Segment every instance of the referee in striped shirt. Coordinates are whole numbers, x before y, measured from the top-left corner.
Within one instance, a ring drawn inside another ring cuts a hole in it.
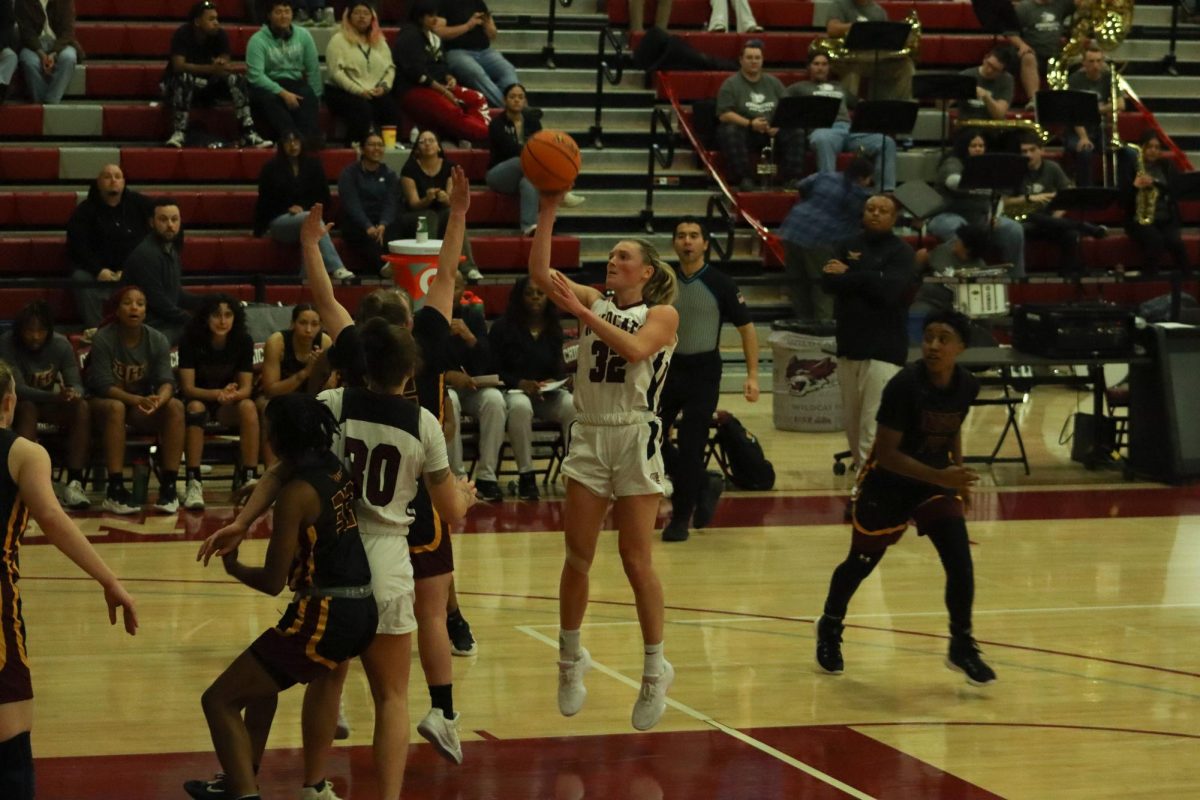
[[[717,406],[723,365],[719,347],[721,325],[727,321],[735,325],[740,335],[747,373],[742,390],[749,403],[758,401],[758,341],[745,300],[731,278],[706,262],[708,235],[700,219],[688,216],[681,219],[674,230],[673,247],[679,260],[675,306],[679,314],[678,342],[667,377],[659,410],[663,426],[663,454],[666,469],[673,485],[671,521],[663,531],[663,541],[685,541],[689,536],[689,527],[704,528],[712,518],[724,484],[722,476],[705,474],[704,453],[711,421]],[[670,431],[678,416],[677,444],[670,441]]]

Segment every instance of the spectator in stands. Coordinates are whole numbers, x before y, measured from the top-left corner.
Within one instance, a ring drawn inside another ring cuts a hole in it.
[[[411,228],[406,232],[398,213],[398,176],[383,162],[384,144],[380,133],[372,130],[363,139],[361,159],[345,167],[339,176],[338,186],[341,209],[339,227],[345,242],[359,252],[366,263],[366,269],[374,273],[380,272],[383,254],[387,253],[387,242],[411,234]]]
[[[728,18],[730,4],[734,10],[737,32],[742,33],[757,33],[765,30],[756,22],[749,0],[710,0],[711,15],[706,29],[710,32],[724,32],[728,30]]]
[[[320,316],[312,303],[300,303],[293,307],[290,328],[270,334],[264,345],[260,382],[261,394],[257,400],[261,420],[267,404],[274,397],[295,392],[313,395],[325,388],[334,388],[328,372],[327,361],[321,357],[331,346],[330,337],[322,331]],[[278,460],[270,448],[268,439],[263,436],[261,448],[264,463],[270,468]]]
[[[57,104],[61,102],[74,73],[77,62],[83,61],[83,49],[75,38],[75,0],[16,0],[15,13],[22,49],[19,55],[30,100],[36,104]]]
[[[438,22],[437,0],[414,0],[409,12],[409,23],[401,29],[392,46],[392,53],[397,69],[395,91],[400,100],[401,110],[422,129],[429,128],[460,143],[462,147],[469,148],[472,142],[485,142],[489,118],[486,97],[480,92],[460,85],[449,71],[441,45],[441,38],[433,31]]]
[[[206,424],[214,421],[226,428],[236,428],[238,432],[240,461],[234,483],[243,484],[257,480],[260,439],[258,411],[253,399],[253,359],[254,343],[246,329],[245,312],[237,300],[222,292],[204,295],[181,340],[179,352],[179,389],[185,404],[186,431],[185,436],[186,479],[183,506],[189,510],[202,510],[205,505],[201,472]]]
[[[191,315],[189,311],[198,305],[199,297],[183,290],[181,254],[184,242],[179,206],[173,198],[156,198],[153,203],[151,231],[130,254],[123,265],[121,280],[124,285],[138,286],[146,301],[146,323],[165,336],[171,345],[176,344]]]
[[[863,216],[863,232],[837,247],[834,258],[823,267],[823,287],[835,297],[836,343],[844,423],[852,459],[860,467],[867,463],[876,433],[876,417],[885,384],[906,364],[908,352],[907,312],[916,284],[913,249],[893,232],[898,210],[895,200],[888,195],[873,195],[865,204]]]
[[[1067,19],[1084,0],[1021,0],[1015,4],[1020,32],[1008,38],[1018,52],[1019,76],[1027,101],[1027,108],[1034,109],[1035,97],[1050,58],[1059,56],[1062,50],[1062,39]]]
[[[316,147],[321,139],[318,120],[319,102],[323,87],[316,45],[309,31],[292,24],[293,11],[289,0],[269,0],[268,21],[250,37],[246,52],[246,61],[252,107],[267,122],[277,140],[289,131],[297,131]]]
[[[968,190],[959,188],[967,159],[986,154],[987,142],[983,135],[969,130],[958,137],[953,147],[942,160],[938,168],[938,187],[946,199],[946,206],[928,222],[928,232],[944,241],[949,240],[962,225],[969,223],[990,224],[993,241],[1005,262],[1012,264],[1010,276],[1022,279],[1025,275],[1024,231],[1021,225],[1011,218],[999,215],[992,206],[991,191],[987,189]]]
[[[464,411],[479,423],[478,460],[474,477],[478,498],[492,502],[503,500],[504,494],[498,483],[497,472],[500,451],[504,441],[506,418],[506,404],[500,389],[493,385],[479,386],[474,379],[495,373],[482,301],[475,297],[471,303],[465,298],[466,282],[460,271],[456,276],[448,352],[448,362],[456,367],[445,372],[445,380],[456,425],[454,437],[449,443],[450,465],[457,475],[464,475],[461,422]]]
[[[1104,51],[1093,43],[1085,50],[1082,67],[1069,75],[1067,89],[1091,92],[1097,96],[1100,125],[1096,127],[1070,126],[1064,134],[1064,144],[1067,150],[1073,154],[1075,179],[1076,185],[1083,187],[1092,186],[1094,182],[1094,161],[1097,145],[1103,150],[1102,134],[1104,121],[1110,118],[1112,111],[1112,72],[1106,65]],[[1124,110],[1124,98],[1122,94],[1118,100],[1120,110]]]
[[[93,423],[100,434],[108,476],[103,510],[122,515],[134,514],[139,511],[123,481],[127,425],[136,432],[156,434],[158,441],[160,489],[155,508],[164,513],[176,513],[179,503],[176,487],[178,467],[182,453],[184,434],[184,407],[174,394],[174,384],[170,361],[170,345],[162,334],[145,324],[146,296],[137,286],[122,286],[110,300],[111,314],[94,336],[84,376]]]
[[[298,244],[300,229],[311,205],[318,203],[329,206],[330,196],[323,165],[319,158],[305,153],[303,141],[295,131],[290,131],[283,136],[279,144],[277,156],[263,166],[258,183],[258,196],[256,200],[254,234],[259,237],[267,233],[276,241],[288,244]],[[320,247],[326,269],[333,278],[340,280],[354,278],[353,273],[345,267],[328,233],[322,237]]]
[[[990,231],[985,225],[976,223],[962,226],[956,232],[955,237],[932,248],[923,248],[915,252],[915,262],[919,276],[953,277],[961,269],[981,269],[986,267],[985,257],[990,247]],[[917,316],[923,318],[930,313],[955,310],[955,290],[945,283],[925,281],[921,283],[910,310],[910,317]]]
[[[823,268],[833,256],[835,246],[857,235],[861,228],[863,208],[870,193],[874,168],[868,158],[856,157],[842,174],[821,172],[811,174],[800,182],[799,198],[784,220],[779,231],[785,250],[785,269],[788,275],[794,317],[806,321],[832,320],[834,315],[834,299],[821,288]]]
[[[301,25],[308,26],[333,27],[336,23],[335,9],[331,6],[327,6],[325,0],[293,0],[296,22]]]
[[[732,322],[740,337],[746,371],[742,398],[753,404],[759,400],[757,334],[744,298],[732,279],[707,261],[708,234],[698,217],[685,216],[676,224],[672,245],[680,264],[676,270],[677,289],[673,303],[679,315],[677,345],[663,389],[659,413],[662,424],[662,451],[664,465],[673,487],[671,519],[662,534],[663,541],[683,541],[690,537],[689,527],[705,528],[711,520],[724,487],[724,476],[705,472],[705,451],[719,398],[723,368],[720,343],[722,323]],[[675,443],[670,436],[673,426],[676,430]]]
[[[489,140],[491,159],[486,181],[490,189],[501,194],[518,194],[520,198],[519,224],[525,236],[535,232],[540,193],[524,176],[520,156],[526,140],[541,130],[541,110],[528,108],[526,91],[521,83],[513,83],[504,89],[504,113],[494,116],[489,125]],[[586,198],[569,190],[563,198],[562,205],[569,208],[580,205]]]
[[[1138,140],[1142,151],[1142,170],[1138,169],[1134,153],[1128,148],[1122,149],[1119,167],[1118,185],[1121,190],[1126,231],[1143,252],[1142,269],[1150,274],[1157,274],[1165,255],[1169,252],[1177,268],[1185,271],[1191,268],[1187,250],[1181,236],[1178,181],[1181,173],[1176,164],[1164,153],[1162,143],[1157,133],[1148,128]],[[1148,219],[1142,220],[1140,210],[1144,205]]]
[[[127,189],[123,172],[117,164],[106,164],[101,170],[88,192],[86,199],[76,207],[66,225],[66,240],[76,307],[84,326],[92,330],[100,324],[104,305],[116,284],[121,278],[121,270],[127,257],[149,233],[153,208],[150,199],[135,191]]]
[[[345,122],[349,141],[356,147],[360,146],[368,131],[396,124],[397,110],[392,91],[395,78],[395,63],[374,9],[368,2],[360,1],[346,7],[340,27],[329,40],[325,56],[329,80],[325,87],[324,99],[329,108]]]
[[[1081,236],[1102,238],[1108,234],[1104,226],[1066,217],[1065,210],[1048,211],[1047,207],[1059,191],[1070,187],[1070,181],[1059,164],[1045,158],[1040,138],[1035,133],[1024,133],[1020,139],[1021,154],[1025,157],[1028,167],[1023,177],[1020,195],[1004,198],[1005,213],[1024,216],[1022,223],[1026,240],[1035,239],[1047,240],[1057,244],[1060,250],[1060,270],[1064,275],[1077,274],[1082,270],[1079,245]]]
[[[507,432],[519,473],[518,494],[524,500],[539,500],[536,478],[533,468],[533,419],[555,422],[561,426],[563,441],[569,443],[571,426],[577,416],[569,382],[549,391],[548,386],[561,383],[566,376],[563,352],[564,337],[557,308],[540,288],[524,276],[514,283],[504,315],[493,323],[489,336],[500,379],[507,390],[504,396],[507,406]]]
[[[258,135],[254,128],[245,76],[232,69],[230,40],[220,25],[217,8],[211,0],[201,0],[191,7],[188,21],[178,28],[171,38],[169,60],[163,78],[164,95],[172,114],[173,132],[166,144],[175,147],[184,147],[190,110],[196,100],[209,105],[213,99],[223,97],[232,100],[236,116],[241,128],[243,146],[268,149],[273,143]]]
[[[406,230],[413,230],[417,217],[424,216],[427,220],[427,229],[432,237],[436,230],[436,238],[443,238],[450,214],[449,198],[453,185],[452,171],[457,164],[446,157],[433,131],[423,129],[418,135],[414,148],[401,170],[399,183],[401,197],[409,214],[405,222]],[[468,237],[463,237],[462,253],[465,259],[460,263],[459,272],[474,282],[482,277],[474,262]],[[384,276],[390,278],[390,270],[385,267]]]
[[[51,310],[45,300],[37,300],[22,308],[15,317],[12,329],[0,336],[0,358],[13,368],[17,399],[12,425],[13,432],[33,442],[38,442],[38,423],[52,423],[64,431],[67,440],[66,475],[60,494],[62,505],[70,509],[86,509],[91,505],[83,490],[83,470],[87,466],[89,450],[90,416],[74,348],[65,336],[54,332]]]
[[[13,9],[13,0],[0,0],[0,105],[5,101],[18,64],[18,57],[16,51],[19,47]]]
[[[864,76],[871,80],[871,100],[910,100],[912,96],[912,78],[915,70],[912,58],[907,56],[856,61],[849,63],[842,69],[842,81],[848,93],[858,95],[860,79]],[[829,36],[842,39],[846,37],[854,23],[862,21],[887,21],[887,12],[874,0],[834,0],[827,16],[826,32]]]
[[[644,28],[644,8],[645,0],[628,0],[629,26],[630,33],[642,32]],[[656,0],[655,22],[654,26],[664,31],[668,29],[669,22],[673,0]]]
[[[779,101],[787,92],[778,78],[763,71],[763,42],[757,39],[750,39],[743,44],[739,60],[739,71],[724,81],[718,92],[716,112],[719,123],[717,136],[730,181],[743,191],[753,191],[756,187],[750,155],[773,143],[774,152],[782,152],[779,166],[781,178],[788,183],[798,179],[802,167],[803,151],[803,134],[799,129],[783,130],[772,126],[771,119]]]
[[[833,97],[841,102],[833,127],[813,130],[810,135],[810,144],[814,152],[818,171],[836,173],[838,153],[861,151],[875,157],[876,169],[875,182],[886,192],[893,191],[896,183],[896,143],[892,137],[878,134],[850,132],[851,125],[849,109],[858,104],[858,98],[852,95],[848,96],[844,88],[831,82],[831,61],[825,52],[817,52],[811,56],[808,67],[808,79],[794,84],[788,88],[787,96],[810,96]]]
[[[959,120],[968,119],[999,120],[1004,119],[1012,103],[1014,92],[1014,79],[1006,70],[1007,57],[1011,52],[1011,46],[998,46],[989,51],[982,59],[980,66],[963,70],[960,74],[972,77],[976,82],[975,97],[958,104],[958,116]]]
[[[440,15],[433,31],[444,41],[447,66],[460,82],[483,93],[492,106],[499,107],[504,103],[502,89],[519,81],[516,70],[500,51],[492,46],[498,34],[496,24],[484,0],[439,0],[438,7]]]

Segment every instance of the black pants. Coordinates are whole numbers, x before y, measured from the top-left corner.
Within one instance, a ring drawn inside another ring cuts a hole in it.
[[[1155,274],[1163,263],[1166,253],[1170,253],[1178,269],[1185,270],[1191,269],[1185,244],[1182,239],[1178,221],[1172,220],[1165,222],[1157,222],[1148,226],[1142,225],[1132,222],[1126,226],[1127,233],[1139,246],[1143,254],[1143,270]]]
[[[393,239],[411,238],[415,230],[415,218],[411,220],[403,219],[388,225],[381,244],[367,234],[365,230],[352,223],[344,222],[340,227],[343,239],[361,254],[366,263],[365,274],[374,275],[378,274],[383,265],[382,256],[388,252],[387,243]]]
[[[672,503],[674,519],[688,525],[695,508],[699,490],[704,484],[704,452],[709,436],[709,427],[718,402],[723,364],[718,350],[707,353],[674,356],[663,391],[660,407],[660,415],[663,425],[663,451],[664,465],[673,485]],[[671,429],[679,416],[676,445],[670,442]]]
[[[306,81],[286,80],[277,81],[282,88],[300,96],[300,106],[293,110],[276,94],[255,86],[250,86],[250,100],[252,109],[265,123],[276,142],[286,133],[294,131],[313,145],[320,145],[320,135],[318,114],[319,108],[319,99]]]
[[[397,115],[396,102],[390,91],[369,100],[346,91],[332,84],[326,84],[323,97],[330,110],[344,121],[347,129],[347,141],[360,143],[364,141],[368,131],[386,126],[396,125]]]
[[[1053,242],[1059,247],[1060,253],[1059,273],[1081,273],[1080,250],[1080,240],[1082,225],[1080,221],[1063,217],[1058,217],[1046,212],[1034,212],[1029,215],[1024,222],[1026,240],[1041,240]]]

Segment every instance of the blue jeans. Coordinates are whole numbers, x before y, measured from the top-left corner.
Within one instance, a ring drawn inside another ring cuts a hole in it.
[[[503,91],[512,84],[518,82],[518,76],[512,64],[495,48],[489,47],[482,50],[452,49],[445,50],[447,66],[460,82],[483,93],[492,107],[504,107]]]
[[[875,157],[875,183],[884,191],[893,191],[896,184],[896,144],[892,137],[866,133],[851,133],[849,122],[835,122],[831,128],[815,129],[810,135],[810,144],[815,154],[818,172],[833,172],[837,170],[837,155],[843,152],[861,149]],[[880,149],[881,137],[883,142],[882,153]]]
[[[0,84],[7,86],[10,84],[15,73],[18,62],[18,58],[15,52],[10,48],[6,47],[0,50]]]
[[[72,78],[77,61],[77,53],[73,47],[67,46],[57,53],[54,69],[48,80],[43,70],[41,60],[36,51],[24,48],[19,55],[31,101],[36,104],[57,104],[61,102],[68,85]]]
[[[275,241],[287,244],[294,244],[299,242],[300,230],[308,214],[307,210],[296,214],[286,213],[275,218],[269,225],[269,233]],[[331,274],[344,266],[342,261],[328,233],[319,240],[319,246],[326,271]],[[304,277],[304,269],[301,265],[300,276]]]
[[[520,157],[513,157],[492,167],[486,174],[486,182],[489,188],[498,193],[511,195],[520,194],[520,225],[523,231],[538,222],[539,193],[536,187],[523,176]]]
[[[1003,260],[1012,264],[1010,278],[1024,278],[1026,274],[1024,249],[1025,237],[1023,226],[1010,217],[998,217],[992,230],[992,238]],[[962,216],[951,213],[939,213],[929,221],[927,227],[928,232],[944,242],[955,238],[957,230],[967,222]]]

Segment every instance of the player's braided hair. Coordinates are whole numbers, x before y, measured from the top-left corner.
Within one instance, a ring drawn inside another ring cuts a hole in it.
[[[322,457],[330,454],[334,435],[338,428],[338,423],[329,407],[313,397],[297,393],[279,395],[271,400],[266,409],[270,443],[276,454],[283,460],[291,464],[320,461]]]

